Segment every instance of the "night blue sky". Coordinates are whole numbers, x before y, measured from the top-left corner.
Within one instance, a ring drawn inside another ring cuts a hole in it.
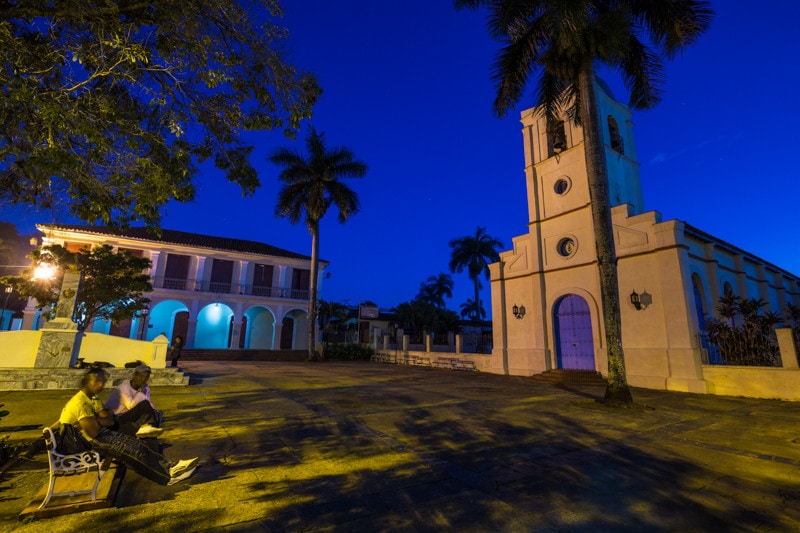
[[[472,233],[479,224],[510,249],[513,237],[527,231],[527,210],[519,111],[534,104],[529,97],[504,119],[496,119],[491,108],[495,92],[489,74],[497,46],[486,34],[484,12],[455,11],[450,1],[284,0],[293,63],[316,73],[324,91],[310,123],[325,133],[329,145],[345,145],[370,167],[366,179],[347,181],[360,197],[362,210],[343,226],[330,210],[321,227],[321,257],[331,263],[320,297],[353,304],[369,299],[386,308],[414,298],[422,281],[449,268],[449,240]],[[742,0],[713,1],[717,14],[708,33],[681,56],[668,63],[664,100],[655,110],[634,113],[635,140],[639,158],[646,209],[661,211],[664,220],[678,218],[798,275],[800,258],[796,233],[798,177],[795,161],[800,115],[797,104],[800,3],[774,0],[756,4]],[[272,132],[252,138],[258,147],[252,158],[263,185],[253,198],[242,198],[239,190],[211,168],[200,177],[198,198],[193,204],[169,204],[162,224],[165,228],[261,241],[310,255],[310,236],[303,225],[295,226],[274,217],[278,169],[264,160],[275,146],[292,146],[292,141]],[[32,232],[34,222],[53,222],[50,215],[15,208],[0,218],[15,221],[22,233]],[[447,307],[456,310],[473,292],[466,273],[454,276],[455,292]],[[627,95],[616,77],[604,75],[618,98],[627,102]],[[488,312],[490,292],[486,281],[482,295]]]

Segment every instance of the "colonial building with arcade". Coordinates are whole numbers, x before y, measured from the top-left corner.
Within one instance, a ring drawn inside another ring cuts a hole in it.
[[[95,226],[40,224],[36,228],[42,232],[42,246],[58,244],[71,251],[102,244],[151,260],[150,276],[153,287],[149,309],[134,319],[117,324],[96,320],[86,332],[103,333],[131,339],[152,340],[163,333],[169,339],[182,336],[187,348],[226,349],[307,349],[308,310],[311,257],[258,242],[197,234],[166,229],[156,235],[145,228],[116,229]],[[22,329],[39,329],[43,320],[30,305],[25,312]],[[328,264],[320,261],[320,274]]]

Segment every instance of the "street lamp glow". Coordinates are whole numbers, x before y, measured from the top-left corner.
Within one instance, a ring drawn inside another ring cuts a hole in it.
[[[56,268],[54,265],[47,263],[39,263],[35,268],[33,274],[33,280],[49,280],[54,278],[56,273]]]

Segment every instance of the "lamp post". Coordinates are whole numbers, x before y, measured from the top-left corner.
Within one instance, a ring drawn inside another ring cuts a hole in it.
[[[149,312],[149,308],[145,307],[139,311],[139,321],[140,329],[139,340],[144,340],[144,334],[145,326]]]
[[[10,286],[6,286],[4,290],[5,294],[4,305],[3,303],[2,313],[0,316],[0,330],[11,329],[9,324],[9,328],[5,328],[5,313],[7,309],[7,306],[10,295],[13,293],[13,288]]]

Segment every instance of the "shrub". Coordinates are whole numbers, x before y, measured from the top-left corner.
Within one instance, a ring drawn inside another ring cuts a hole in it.
[[[780,353],[774,335],[774,326],[780,321],[780,317],[772,312],[763,312],[762,308],[767,304],[761,299],[746,299],[733,295],[720,297],[718,309],[720,319],[709,318],[706,323],[709,342],[718,348],[723,364],[754,366],[780,366]]]
[[[374,351],[371,347],[353,343],[327,343],[324,347],[324,356],[326,359],[349,360],[369,360]]]

